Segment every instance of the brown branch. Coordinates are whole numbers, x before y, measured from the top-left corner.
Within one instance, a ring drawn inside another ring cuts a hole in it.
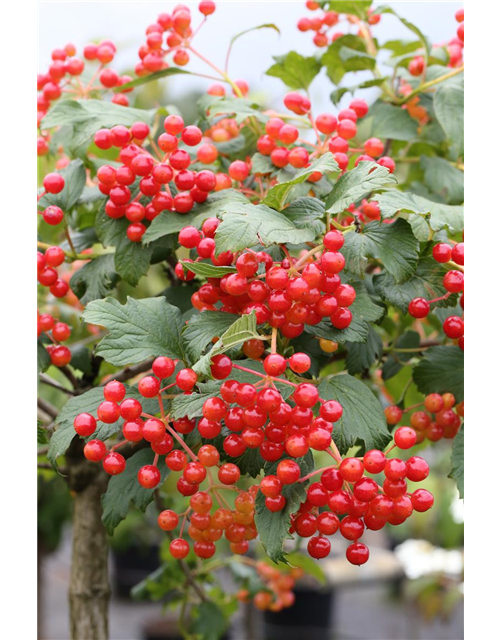
[[[42,398],[38,398],[37,403],[38,408],[42,410],[46,414],[50,417],[55,420],[59,413],[58,409],[53,405],[49,402]]]
[[[78,394],[74,391],[65,387],[54,380],[44,373],[40,373],[40,381],[45,384],[58,390],[66,394],[74,396]]]
[[[126,367],[113,376],[113,379],[122,382],[130,379],[141,373],[147,371],[151,368],[154,358],[150,358],[150,359],[142,363],[135,365]]]
[[[79,386],[79,381],[73,373],[67,366],[62,366],[64,367],[60,367],[60,370],[66,377],[72,385],[75,390],[78,391]]]

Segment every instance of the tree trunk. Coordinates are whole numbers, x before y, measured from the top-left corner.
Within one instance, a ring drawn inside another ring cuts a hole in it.
[[[69,470],[69,487],[75,492],[73,526],[73,540],[71,574],[69,593],[70,615],[70,640],[108,640],[108,610],[110,594],[108,575],[108,548],[107,535],[101,520],[102,513],[101,496],[106,489],[109,478],[100,467],[87,462],[83,457],[81,451],[81,444],[77,442],[68,450],[67,459]]]

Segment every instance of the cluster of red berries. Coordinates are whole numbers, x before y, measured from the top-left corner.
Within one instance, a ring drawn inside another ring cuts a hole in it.
[[[448,264],[455,268],[447,271],[443,278],[443,285],[447,292],[444,296],[430,300],[423,298],[415,298],[409,303],[408,312],[412,317],[419,319],[427,317],[430,311],[430,305],[435,302],[446,299],[451,295],[461,293],[459,302],[463,311],[464,308],[464,273],[462,268],[464,264],[464,242],[453,244],[453,247],[446,243],[439,243],[433,246],[432,254],[435,261],[442,264]],[[446,336],[454,340],[458,340],[459,347],[464,350],[464,321],[462,313],[462,317],[456,315],[450,316],[443,322],[443,330]]]
[[[311,18],[305,17],[301,18],[296,25],[300,32],[314,31],[313,43],[318,47],[323,48],[345,34],[341,32],[336,32],[330,35],[329,31],[340,22],[340,14],[335,11],[329,10],[324,10],[321,5],[313,0],[307,0],[306,7],[311,11],[315,11],[320,10],[320,14]],[[379,24],[381,18],[381,14],[373,14],[371,9],[368,9],[368,23],[371,25]],[[347,21],[353,24],[359,23],[359,19],[353,15],[346,15]]]
[[[112,41],[106,40],[98,44],[87,44],[83,50],[83,59],[76,57],[76,47],[72,44],[68,44],[63,48],[53,49],[51,56],[53,61],[46,74],[39,74],[37,78],[37,87],[38,91],[37,100],[37,121],[39,127],[41,121],[48,111],[52,103],[60,98],[64,92],[74,93],[76,97],[87,98],[91,92],[99,91],[103,92],[124,85],[133,79],[129,76],[121,75],[107,66],[115,58],[116,46]],[[49,153],[49,135],[41,132],[37,140],[37,153],[40,157]],[[86,62],[97,61],[99,66],[91,80],[86,84],[82,82],[81,77],[86,67]],[[130,102],[125,94],[134,89],[124,89],[123,93],[112,93],[112,103],[128,106]],[[98,77],[100,84],[95,85]]]
[[[51,246],[46,249],[44,253],[37,251],[37,276],[39,284],[45,287],[49,287],[50,293],[57,298],[62,298],[68,293],[69,289],[68,283],[58,275],[57,268],[62,265],[65,259],[65,252],[58,246]]]
[[[447,45],[447,50],[449,58],[449,66],[453,68],[461,66],[463,62],[464,34],[464,9],[462,8],[456,12],[455,16],[456,20],[460,23],[457,29],[456,37],[452,38]],[[425,58],[419,54],[411,60],[408,66],[409,73],[413,76],[421,76],[425,70]]]
[[[50,356],[52,364],[60,367],[69,364],[71,357],[71,353],[68,348],[60,343],[68,340],[71,334],[71,329],[65,322],[59,322],[50,314],[46,313],[40,314],[37,309],[37,337],[39,337],[45,332],[53,344],[45,345],[45,347]]]
[[[180,4],[174,7],[172,14],[164,13],[159,14],[155,23],[149,25],[146,30],[146,43],[141,46],[138,53],[140,61],[135,67],[136,76],[142,76],[170,67],[166,59],[170,54],[176,66],[185,66],[190,60],[189,51],[190,41],[194,34],[191,24],[192,18],[189,6]],[[202,0],[199,4],[198,8],[201,14],[206,17],[214,13],[216,6],[211,0]]]
[[[296,567],[292,567],[286,572],[261,561],[257,561],[254,565],[261,583],[263,583],[264,589],[261,588],[252,595],[248,589],[241,589],[237,592],[236,596],[239,601],[247,603],[252,601],[255,607],[260,610],[266,610],[277,612],[294,604],[295,600],[295,596],[293,589],[296,581],[305,575],[303,569]]]
[[[164,121],[165,132],[159,136],[157,144],[163,153],[157,157],[142,147],[150,132],[148,124],[137,122],[129,128],[119,125],[112,128],[99,130],[94,137],[95,144],[102,149],[113,147],[120,148],[119,157],[122,166],[116,168],[110,165],[102,165],[97,172],[100,191],[110,197],[105,206],[106,215],[115,219],[125,217],[131,222],[127,230],[127,237],[134,242],[139,242],[146,231],[145,221],[151,221],[163,211],[189,212],[195,204],[204,202],[211,191],[217,191],[231,187],[233,180],[240,182],[249,175],[249,165],[239,159],[230,164],[228,170],[229,175],[222,173],[215,174],[210,170],[193,171],[188,169],[193,159],[185,149],[179,147],[179,141],[188,147],[198,146],[203,138],[202,131],[195,125],[185,126],[182,117],[170,114]],[[210,142],[199,145],[197,155],[200,162],[211,164],[217,157],[218,151]],[[134,198],[130,188],[138,179],[139,192]],[[177,195],[172,195],[169,183],[173,183]],[[147,204],[140,203],[143,198],[151,199]]]
[[[412,413],[410,419],[411,427],[416,431],[416,444],[422,442],[426,439],[433,442],[443,439],[453,439],[460,429],[464,412],[464,402],[457,403],[453,394],[449,393],[440,394],[436,393],[428,394],[423,402],[424,410],[418,410]],[[389,425],[397,425],[408,411],[402,409],[398,406],[393,405],[385,409],[386,418]]]
[[[255,312],[258,325],[266,322],[271,326],[279,329],[286,338],[294,338],[302,333],[306,324],[314,326],[328,316],[335,329],[346,329],[352,321],[352,314],[348,307],[355,301],[356,290],[350,284],[342,284],[339,275],[345,264],[345,258],[339,251],[344,243],[343,234],[334,228],[323,237],[323,249],[319,257],[307,256],[298,259],[290,257],[276,264],[270,255],[264,252],[245,251],[237,257],[229,251],[216,256],[213,241],[210,236],[216,229],[216,219],[208,219],[203,226],[205,239],[195,227],[185,227],[179,234],[180,245],[192,248],[197,247],[200,255],[209,255],[213,263],[219,265],[230,265],[235,261],[236,273],[227,274],[221,278],[211,278],[192,296],[192,304],[199,310],[216,310],[215,303],[222,302],[221,311],[239,314]],[[178,268],[181,279],[191,279],[195,275],[188,270],[184,276]],[[258,274],[261,264],[265,272]]]
[[[370,138],[364,144],[362,149],[349,148],[350,142],[357,134],[357,120],[367,115],[369,108],[366,102],[360,99],[353,99],[348,108],[341,110],[337,116],[327,113],[321,114],[313,119],[310,100],[297,92],[289,92],[284,99],[285,106],[291,111],[299,115],[309,114],[311,123],[317,134],[318,144],[314,146],[315,154],[330,151],[343,172],[349,164],[349,154],[360,153],[356,158],[355,167],[362,161],[375,161],[393,172],[395,168],[394,160],[387,156],[382,156],[384,149],[384,143],[379,138]],[[262,155],[270,156],[272,163],[279,168],[284,168],[289,164],[294,168],[303,168],[309,166],[312,157],[304,146],[292,146],[299,139],[299,131],[295,126],[285,123],[280,117],[270,117],[265,126],[265,134],[258,139],[257,148]],[[318,172],[314,172],[307,180],[316,183],[323,176]]]
[[[402,524],[414,511],[423,512],[431,508],[433,503],[432,493],[424,489],[418,489],[412,492],[408,491],[407,480],[420,483],[429,475],[429,468],[425,460],[415,455],[406,461],[396,458],[388,458],[381,450],[370,450],[361,458],[337,458],[336,465],[319,470],[301,478],[300,464],[290,459],[282,460],[277,464],[276,474],[263,477],[259,488],[266,497],[266,507],[275,512],[279,506],[283,507],[286,501],[282,493],[284,486],[307,480],[321,472],[320,481],[311,483],[308,488],[306,500],[292,517],[291,533],[296,533],[300,536],[310,538],[307,548],[310,555],[315,558],[324,558],[330,553],[331,545],[328,537],[340,530],[341,535],[353,543],[345,550],[348,561],[356,565],[364,564],[369,558],[369,548],[359,541],[366,529],[379,530],[387,524],[396,525]],[[402,427],[394,433],[394,446],[404,450],[410,449],[416,442],[416,433],[412,428]],[[366,475],[384,473],[385,477],[382,488],[371,478]]]

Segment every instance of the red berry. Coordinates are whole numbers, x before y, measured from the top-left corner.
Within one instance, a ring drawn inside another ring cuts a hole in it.
[[[97,424],[95,418],[91,414],[83,413],[76,416],[74,420],[74,429],[80,436],[85,437],[89,436],[93,434],[96,428]]]
[[[408,427],[400,427],[395,431],[394,436],[394,440],[397,447],[404,450],[409,449],[416,444],[416,432],[412,428]]]
[[[138,471],[138,481],[141,486],[145,488],[150,489],[155,488],[160,483],[161,479],[161,474],[157,467],[153,465],[146,465]]]
[[[103,460],[103,465],[104,471],[110,475],[117,475],[121,473],[125,470],[126,462],[124,457],[120,454],[116,452],[109,452]]]
[[[327,557],[329,555],[331,548],[331,544],[329,540],[325,537],[321,536],[315,536],[310,539],[308,543],[307,548],[309,555],[314,558],[319,559]]]
[[[100,440],[95,439],[89,441],[84,447],[83,453],[86,459],[92,462],[98,462],[102,460],[106,454],[106,447],[104,443]]]
[[[174,530],[177,526],[179,521],[178,515],[174,511],[170,510],[164,510],[159,514],[158,519],[158,524],[162,530],[166,531],[170,531]]]
[[[361,565],[367,562],[369,555],[369,550],[367,546],[361,543],[353,543],[347,548],[346,553],[347,560],[352,564],[357,565]]]

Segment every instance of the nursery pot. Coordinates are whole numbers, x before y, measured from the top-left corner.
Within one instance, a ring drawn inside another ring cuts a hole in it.
[[[265,640],[306,640],[327,640],[331,631],[331,620],[334,601],[334,590],[320,590],[304,588],[299,588],[294,591],[296,598],[294,605],[279,612],[265,611],[264,616],[264,634]]]
[[[112,551],[114,563],[114,579],[115,593],[120,597],[126,598],[130,597],[130,592],[132,588],[158,568],[159,564],[159,549],[158,545],[141,545],[132,543],[126,548]]]
[[[143,640],[184,640],[184,639],[178,628],[177,620],[173,618],[155,618],[145,622],[142,633]],[[225,634],[220,640],[228,640],[228,636]]]

